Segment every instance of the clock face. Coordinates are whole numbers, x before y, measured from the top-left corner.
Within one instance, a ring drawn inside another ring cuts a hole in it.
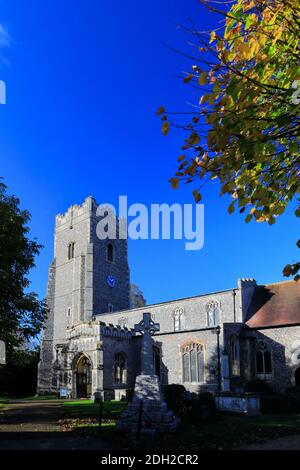
[[[116,280],[114,276],[113,275],[109,275],[107,278],[107,280],[106,280],[109,287],[113,288],[115,286],[116,282]]]

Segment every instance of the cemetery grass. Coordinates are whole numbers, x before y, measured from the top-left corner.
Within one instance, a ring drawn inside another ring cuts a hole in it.
[[[2,411],[5,406],[8,402],[8,400],[6,396],[4,396],[0,395],[0,412]]]
[[[219,413],[209,421],[195,424],[183,421],[174,435],[167,434],[149,438],[143,437],[138,445],[143,449],[194,450],[201,450],[234,449],[244,444],[261,442],[279,437],[300,434],[300,415],[285,414],[275,415],[244,416],[232,414]],[[99,438],[111,443],[115,448],[127,449],[137,445],[127,433],[121,433],[115,430],[116,421],[120,414],[127,406],[126,402],[112,401],[103,403],[103,414],[101,430],[99,427],[99,404],[95,404],[90,400],[82,400],[74,402],[70,401],[62,403],[64,415],[60,423],[64,430],[78,434],[99,436]]]

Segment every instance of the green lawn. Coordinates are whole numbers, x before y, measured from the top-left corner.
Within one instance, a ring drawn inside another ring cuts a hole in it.
[[[0,403],[6,403],[10,400],[24,400],[33,401],[50,400],[57,399],[57,395],[49,395],[37,396],[39,395],[28,397],[20,397],[4,395],[0,395]]]
[[[197,424],[182,422],[175,435],[160,435],[150,439],[144,438],[141,447],[155,449],[201,450],[208,449],[233,449],[241,445],[293,434],[300,434],[300,415],[270,415],[248,416],[222,413],[209,421]],[[130,448],[133,443],[132,436],[126,433],[120,433],[115,430],[116,419],[126,407],[127,403],[115,401],[104,402],[103,417],[101,432],[99,432],[99,404],[95,404],[90,400],[63,402],[64,418],[61,423],[65,430],[77,433],[98,435],[120,448]]]
[[[72,418],[79,418],[83,417],[96,418],[98,419],[100,410],[100,403],[95,403],[91,400],[78,400],[76,401],[67,401],[63,402],[63,407],[66,415]],[[122,401],[117,401],[113,400],[103,402],[103,416],[106,417],[117,418],[121,412],[127,408],[127,403]]]
[[[31,401],[37,401],[52,400],[57,399],[57,395],[35,395],[37,396],[27,397],[25,398],[26,400]]]
[[[8,403],[8,401],[7,396],[4,396],[0,395],[0,411],[2,411],[6,403]]]

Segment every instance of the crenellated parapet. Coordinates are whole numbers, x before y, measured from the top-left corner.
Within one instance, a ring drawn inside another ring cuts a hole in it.
[[[123,339],[131,339],[134,335],[135,337],[135,333],[133,329],[128,329],[127,327],[123,327],[123,328],[119,325],[116,326],[112,324],[108,324],[108,326],[106,323],[99,321],[100,327],[100,332],[101,336],[106,336],[115,337]]]
[[[239,288],[252,287],[257,285],[256,280],[252,278],[239,278],[238,281],[238,286]]]
[[[67,211],[63,214],[58,214],[56,217],[56,227],[58,227],[67,223],[72,224],[73,219],[84,215],[85,214],[89,214],[92,212],[96,212],[96,210],[98,206],[96,201],[92,196],[88,196],[83,203],[84,204],[78,205],[76,204],[69,207]]]

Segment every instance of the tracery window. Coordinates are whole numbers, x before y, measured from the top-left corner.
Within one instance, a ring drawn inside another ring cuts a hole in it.
[[[114,370],[114,380],[116,384],[125,384],[127,381],[126,360],[126,357],[124,353],[120,352],[115,355]]]
[[[263,341],[261,341],[257,343],[256,350],[256,374],[260,376],[260,375],[264,375],[263,376],[272,374],[272,368],[273,370],[272,361],[272,355],[270,350]]]
[[[183,378],[183,382],[194,382],[199,383],[204,382],[204,346],[200,343],[192,342],[183,346],[181,350],[182,356],[182,364]]]
[[[180,331],[184,330],[184,326],[185,320],[184,309],[181,307],[179,307],[175,309],[173,313],[173,325],[174,331]]]
[[[230,356],[231,370],[231,374],[234,376],[239,376],[240,374],[240,349],[239,338],[235,335],[234,334],[231,338],[230,343]]]
[[[217,301],[211,301],[206,305],[207,319],[207,325],[211,327],[217,326],[220,322],[220,303]]]

